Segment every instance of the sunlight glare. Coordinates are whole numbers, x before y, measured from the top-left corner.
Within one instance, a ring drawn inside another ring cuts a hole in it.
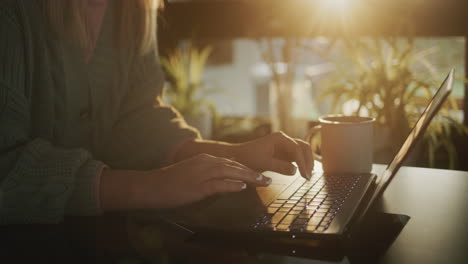
[[[345,31],[352,28],[352,22],[351,18],[357,3],[354,0],[352,6],[349,0],[320,0],[318,3],[318,10],[317,22],[318,30],[326,30],[324,29],[336,26],[338,28]]]
[[[344,9],[346,7],[348,0],[322,0],[323,2],[331,7],[339,9]]]
[[[321,0],[320,3],[321,7],[329,12],[337,12],[341,14],[342,16],[342,12],[345,12],[348,8],[348,0]]]

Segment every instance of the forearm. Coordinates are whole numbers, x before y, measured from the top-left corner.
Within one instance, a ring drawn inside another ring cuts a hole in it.
[[[160,178],[169,177],[164,174],[165,168],[151,171],[121,170],[106,168],[102,172],[100,186],[100,201],[103,211],[111,211],[133,209],[154,207],[156,205],[164,205],[163,197],[159,197],[158,191],[153,189],[148,189],[148,183],[156,181]],[[237,145],[221,142],[195,139],[184,141],[175,154],[171,163],[176,163],[183,160],[186,160],[199,154],[204,153],[219,157],[230,158],[235,157],[235,150]],[[153,204],[148,204],[147,197],[152,197]]]
[[[186,142],[178,149],[174,157],[174,163],[203,153],[218,157],[229,158],[236,158],[236,150],[238,146],[237,144],[232,144],[224,142],[197,139],[193,139]]]

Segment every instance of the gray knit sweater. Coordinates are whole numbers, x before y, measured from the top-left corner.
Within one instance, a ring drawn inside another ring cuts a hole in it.
[[[113,12],[107,11],[102,30],[91,62],[85,63],[80,49],[72,43],[60,42],[51,32],[46,22],[41,0],[0,0],[0,224],[19,223],[59,223],[65,214],[93,215],[98,213],[96,191],[97,186],[96,175],[99,167],[104,163],[115,169],[152,169],[166,165],[168,153],[181,141],[197,135],[173,110],[155,103],[155,97],[161,94],[163,76],[154,53],[143,57],[122,55],[113,45]]]

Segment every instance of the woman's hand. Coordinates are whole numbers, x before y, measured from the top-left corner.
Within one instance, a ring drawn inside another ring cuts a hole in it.
[[[266,186],[271,183],[271,179],[235,161],[216,157],[205,154],[201,154],[164,168],[148,172],[140,172],[136,174],[130,172],[107,170],[103,172],[101,183],[101,198],[103,210],[110,210],[140,208],[170,208],[188,204],[218,193],[239,192],[246,188],[246,184],[257,186]]]
[[[240,163],[252,169],[259,171],[274,171],[279,173],[293,175],[296,171],[296,167],[290,162],[296,162],[301,174],[305,178],[310,179],[314,164],[312,151],[309,144],[299,139],[294,139],[281,132],[277,132],[267,136],[248,142],[240,144],[230,144],[222,142],[202,140],[194,140],[185,142],[177,151],[175,160],[178,161],[192,157],[200,153],[207,153],[218,157],[233,158]]]
[[[312,151],[309,144],[299,139],[294,139],[281,132],[277,132],[259,139],[233,146],[234,150],[233,152],[236,160],[250,168],[260,171],[273,171],[283,174],[292,175],[296,172],[296,168],[291,162],[295,161],[302,176],[307,179],[310,179],[314,164]]]

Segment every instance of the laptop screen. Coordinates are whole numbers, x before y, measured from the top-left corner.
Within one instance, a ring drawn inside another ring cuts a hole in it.
[[[388,166],[377,182],[377,187],[371,200],[371,203],[381,196],[410,152],[417,142],[423,135],[431,121],[443,104],[452,90],[454,75],[454,69],[452,69],[445,79],[436,93],[416,123],[402,146],[392,161]]]

